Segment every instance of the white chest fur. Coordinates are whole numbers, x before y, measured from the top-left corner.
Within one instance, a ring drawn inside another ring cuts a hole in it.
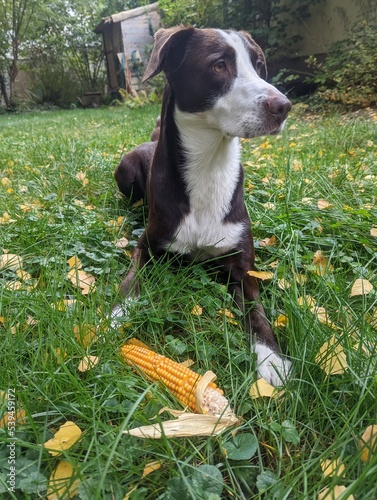
[[[226,137],[216,129],[209,128],[205,121],[205,113],[198,114],[186,113],[176,110],[175,115],[187,161],[185,166],[184,175],[189,196],[190,206],[190,212],[182,221],[172,242],[168,245],[166,249],[184,254],[191,254],[196,257],[205,258],[226,253],[236,246],[244,229],[244,223],[238,223],[224,222],[224,218],[229,212],[233,195],[240,176],[240,147],[238,139]]]

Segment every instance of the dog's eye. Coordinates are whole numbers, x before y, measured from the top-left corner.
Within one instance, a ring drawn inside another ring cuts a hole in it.
[[[220,73],[224,71],[226,69],[226,65],[224,61],[222,60],[221,60],[214,64],[213,68],[216,73]]]

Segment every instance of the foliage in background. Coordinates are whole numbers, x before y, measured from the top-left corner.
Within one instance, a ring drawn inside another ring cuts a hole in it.
[[[319,85],[318,95],[326,101],[337,102],[352,107],[366,107],[377,104],[377,24],[364,21],[354,26],[343,40],[336,43],[332,46],[325,61],[321,64],[313,57],[309,59],[309,63],[315,70],[314,82]]]
[[[310,17],[310,7],[319,3],[324,0],[292,0],[288,2],[283,0],[241,0],[237,1],[227,0],[177,0],[173,2],[169,0],[160,0],[159,5],[166,27],[181,23],[190,23],[197,27],[209,27],[230,28],[249,31],[258,43],[262,44],[267,56],[277,53],[281,47],[287,48],[290,44],[295,43],[300,39],[297,35],[290,35],[289,28],[292,23],[303,22]]]
[[[111,0],[107,1],[95,0],[89,3],[83,0],[56,0],[52,2],[45,0],[3,0],[0,4],[0,93],[3,97],[8,108],[14,108],[17,104],[14,94],[14,82],[21,64],[32,74],[32,95],[36,101],[42,103],[46,102],[63,106],[68,106],[76,101],[78,96],[84,92],[103,90],[106,77],[101,37],[92,31],[102,18],[120,11],[148,3],[146,0]],[[9,92],[6,84],[9,80]]]
[[[14,83],[19,71],[19,60],[23,49],[23,45],[30,36],[33,36],[35,25],[33,21],[38,4],[37,0],[2,0],[0,3],[0,96],[2,95],[8,108],[15,107]],[[9,92],[6,84],[7,79],[9,82]]]

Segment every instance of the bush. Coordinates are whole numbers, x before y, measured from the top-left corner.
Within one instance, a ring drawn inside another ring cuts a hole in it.
[[[331,48],[325,62],[321,64],[313,57],[307,61],[318,71],[313,81],[319,85],[318,95],[327,101],[337,102],[352,107],[367,107],[377,104],[377,75],[376,71],[377,65],[377,24],[364,21],[355,26],[342,41],[335,43]]]

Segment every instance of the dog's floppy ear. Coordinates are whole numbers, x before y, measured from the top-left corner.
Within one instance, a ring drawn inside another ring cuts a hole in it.
[[[145,72],[142,81],[144,82],[158,74],[163,70],[167,68],[169,58],[169,63],[170,68],[175,65],[178,66],[182,59],[184,49],[188,40],[196,28],[188,27],[181,25],[172,28],[164,29],[159,29],[155,34],[155,40],[153,49]],[[174,52],[175,60],[168,56],[169,54],[174,47]]]
[[[260,67],[256,67],[258,73],[261,78],[266,79],[268,75],[267,66],[266,60],[263,52],[261,48],[255,41],[250,34],[244,31],[241,32],[246,39],[252,47],[254,51],[258,56],[258,60],[255,62],[260,63]]]

